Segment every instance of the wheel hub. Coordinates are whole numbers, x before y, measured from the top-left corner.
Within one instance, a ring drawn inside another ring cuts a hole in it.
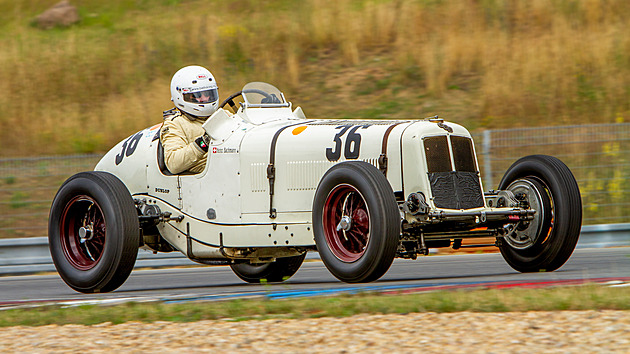
[[[93,232],[91,224],[87,226],[83,226],[79,228],[78,232],[80,239],[80,243],[84,243],[89,240],[91,240],[93,236]]]
[[[526,179],[520,179],[513,182],[507,189],[511,191],[515,194],[520,193],[524,196],[530,208],[536,211],[533,220],[526,222],[521,222],[514,224],[509,233],[504,238],[507,243],[512,247],[516,249],[526,249],[534,245],[540,236],[543,225],[543,221],[545,213],[542,193],[545,192],[539,190],[534,183]]]
[[[336,228],[337,231],[341,231],[341,230],[345,231],[349,231],[351,227],[352,223],[352,220],[350,216],[344,215],[341,219],[339,223]]]

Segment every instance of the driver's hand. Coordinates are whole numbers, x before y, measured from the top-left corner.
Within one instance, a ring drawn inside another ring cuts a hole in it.
[[[204,133],[203,135],[195,139],[195,143],[199,148],[205,152],[208,152],[208,148],[210,140],[210,138],[207,133]]]
[[[204,133],[201,137],[206,144],[209,145],[210,145],[211,137],[206,133]]]

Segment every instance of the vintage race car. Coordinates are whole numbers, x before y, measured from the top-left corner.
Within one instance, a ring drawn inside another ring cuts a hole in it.
[[[179,251],[192,260],[207,265],[229,265],[238,277],[249,283],[286,281],[302,264],[308,251],[317,251],[331,274],[345,282],[369,282],[381,278],[396,257],[414,259],[437,247],[461,247],[463,239],[493,237],[507,263],[520,272],[552,271],[562,266],[572,254],[578,240],[582,217],[581,196],[575,179],[568,167],[555,157],[539,155],[525,157],[515,162],[506,172],[497,189],[484,193],[471,134],[463,127],[436,117],[416,120],[337,120],[307,119],[299,107],[294,110],[277,87],[255,81],[229,97],[203,126],[210,139],[207,165],[202,173],[173,175],[165,167],[158,125],[131,135],[108,152],[92,171],[79,173],[66,180],[53,200],[49,220],[49,246],[57,271],[71,288],[86,293],[111,291],[122,285],[132,271],[139,247],[159,252]]]

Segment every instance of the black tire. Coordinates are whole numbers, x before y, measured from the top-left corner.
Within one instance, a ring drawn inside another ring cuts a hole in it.
[[[282,282],[288,279],[295,274],[302,264],[307,254],[305,253],[301,255],[292,257],[277,258],[276,261],[259,265],[254,265],[246,263],[232,264],[230,266],[234,273],[241,279],[249,283],[257,283],[266,282],[270,283],[275,282]]]
[[[393,261],[399,241],[401,220],[399,211],[393,191],[385,176],[373,165],[360,161],[339,163],[328,170],[322,178],[316,191],[313,206],[313,226],[315,241],[323,263],[334,276],[345,282],[354,283],[375,281],[385,274]]]
[[[49,248],[56,268],[63,280],[74,290],[84,293],[111,292],[124,283],[133,269],[137,255],[140,238],[138,216],[132,198],[125,185],[115,176],[106,172],[95,171],[78,173],[66,180],[57,193],[53,201],[49,218]]]
[[[507,189],[517,193],[526,192],[531,207],[538,210],[529,224],[520,226],[514,232],[503,237],[499,249],[507,263],[516,270],[522,272],[536,272],[553,271],[559,268],[569,259],[578,241],[582,219],[582,206],[580,193],[578,185],[573,175],[567,166],[557,158],[544,155],[534,155],[520,158],[509,168],[500,182],[499,189]]]

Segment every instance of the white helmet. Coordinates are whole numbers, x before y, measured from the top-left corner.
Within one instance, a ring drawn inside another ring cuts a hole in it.
[[[206,118],[213,114],[217,109],[219,96],[218,95],[218,87],[214,78],[210,71],[200,66],[187,66],[177,71],[173,77],[171,83],[171,99],[175,105],[180,110],[196,117]]]

